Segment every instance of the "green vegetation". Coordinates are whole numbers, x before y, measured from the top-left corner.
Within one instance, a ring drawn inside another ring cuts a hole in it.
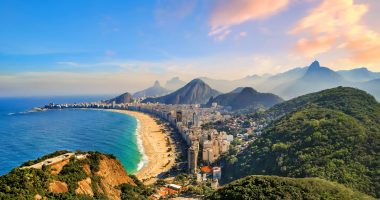
[[[136,176],[132,175],[129,176],[135,181],[136,185],[137,186],[133,186],[129,184],[122,184],[119,186],[121,190],[121,199],[124,200],[141,200],[148,199],[149,196],[153,194],[153,190],[150,188],[144,185]]]
[[[51,174],[51,166],[45,166],[41,169],[26,169],[16,168],[9,173],[0,177],[0,199],[34,199],[36,194],[49,199],[76,199],[80,200],[95,199],[108,199],[106,195],[101,191],[105,191],[102,181],[102,177],[96,174],[99,170],[99,161],[105,156],[111,159],[115,159],[114,155],[108,155],[97,152],[79,152],[87,155],[86,159],[79,160],[73,157],[71,157],[69,161],[62,169],[59,174],[55,175]],[[124,199],[132,199],[128,195],[133,193],[132,197],[137,197],[137,199],[143,199],[152,194],[152,190],[144,186],[136,177],[132,176],[131,177],[138,186],[135,186],[124,184],[120,186]],[[75,190],[78,188],[78,182],[87,178],[91,178],[91,188],[94,193],[93,197],[81,194],[76,194]],[[61,181],[67,184],[68,188],[68,192],[57,194],[49,191],[49,184],[55,180]],[[61,155],[68,152],[66,151],[59,151],[38,159],[38,161],[31,161],[27,163],[37,163],[46,159]],[[84,170],[84,165],[90,165],[90,174],[86,174]]]
[[[224,170],[224,181],[228,181],[254,174],[287,176],[292,177],[318,177],[337,182],[375,197],[380,197],[380,106],[373,97],[360,90],[339,87],[321,92],[303,96],[274,107],[267,113],[281,113],[286,115],[268,126],[260,137],[256,140],[233,161],[227,161]]]
[[[37,193],[43,196],[46,192],[50,178],[50,173],[42,170],[34,169],[22,169],[16,168],[9,173],[0,177],[0,199],[32,199]]]
[[[59,180],[64,182],[67,184],[69,193],[75,193],[75,191],[78,187],[78,181],[85,180],[83,179],[87,178],[87,174],[84,171],[82,166],[83,164],[84,163],[80,161],[75,159],[76,158],[72,157],[69,163],[63,167],[62,171],[60,172],[58,176]]]
[[[214,190],[209,186],[211,185],[207,183],[204,183],[194,186],[189,187],[189,188],[186,192],[187,195],[210,195]]]
[[[283,199],[292,200],[301,199],[305,200],[328,199],[354,200],[355,199],[374,199],[374,198],[358,192],[356,192],[342,185],[321,179],[317,178],[291,178],[272,176],[249,176],[231,183],[216,191],[204,199],[217,200],[224,200],[237,199],[241,200],[264,199]]]

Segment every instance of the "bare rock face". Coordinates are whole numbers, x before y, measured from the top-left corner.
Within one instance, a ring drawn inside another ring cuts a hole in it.
[[[119,186],[121,184],[126,183],[130,184],[134,186],[136,185],[132,179],[130,178],[120,162],[120,161],[113,159],[111,159],[103,155],[100,161],[99,166],[99,170],[96,174],[102,178],[101,183],[103,187],[99,187],[103,189],[103,193],[107,195],[110,199],[120,199],[120,190],[115,187]]]
[[[91,183],[91,178],[89,177],[83,180],[78,182],[78,187],[75,192],[78,194],[86,194],[92,197],[94,196],[94,194],[92,190]]]

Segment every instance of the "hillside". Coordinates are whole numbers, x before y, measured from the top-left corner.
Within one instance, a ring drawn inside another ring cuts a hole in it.
[[[304,96],[279,104],[268,111],[286,115],[274,122],[266,128],[261,136],[225,167],[224,180],[231,180],[254,174],[262,174],[295,177],[318,177],[337,182],[373,196],[380,197],[380,179],[378,171],[380,167],[380,105],[373,97],[362,91],[356,89],[340,87]]]
[[[374,198],[352,190],[342,185],[317,178],[291,178],[272,176],[250,176],[238,180],[231,183],[218,190],[206,198],[204,199],[217,200],[224,200],[237,199],[241,200],[256,199],[285,199],[289,200],[304,199],[339,199],[343,200],[352,199],[374,199]]]
[[[115,101],[116,104],[130,103],[133,102],[133,98],[131,94],[127,92],[114,98],[106,101],[106,103],[111,103]]]
[[[156,80],[153,86],[138,92],[134,93],[133,96],[134,98],[149,97],[156,97],[168,94],[171,91],[165,88],[161,87],[160,83],[157,81]]]
[[[209,106],[213,103],[218,103],[218,105],[227,106],[229,106],[234,110],[250,108],[256,109],[259,108],[269,108],[278,103],[282,102],[283,100],[279,97],[273,94],[269,93],[262,93],[258,92],[252,88],[248,87],[244,87],[246,88],[241,88],[243,89],[238,88],[229,93],[220,95],[215,98],[211,99],[208,103]]]
[[[216,96],[220,94],[219,92],[213,89],[201,80],[199,79],[194,79],[183,87],[179,89],[174,92],[164,96],[155,98],[148,98],[143,101],[145,103],[149,102],[153,103],[160,102],[158,103],[173,104],[203,104],[207,103],[210,98]]]
[[[138,180],[132,176],[129,176],[119,161],[115,159],[112,155],[107,155],[95,152],[87,152],[73,153],[65,151],[60,151],[48,155],[38,160],[25,163],[23,167],[19,167],[14,169],[9,173],[0,177],[0,199],[40,199],[44,198],[53,199],[119,199],[145,199],[149,192],[146,188],[140,184]],[[54,159],[54,162],[45,159]],[[137,198],[126,198],[128,196]],[[46,163],[41,166],[40,163]]]

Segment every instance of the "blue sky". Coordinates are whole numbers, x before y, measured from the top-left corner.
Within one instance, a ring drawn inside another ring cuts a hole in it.
[[[79,0],[52,1],[46,0],[1,0],[0,8],[0,96],[56,94],[59,89],[59,94],[100,93],[115,93],[128,90],[132,92],[150,85],[156,79],[162,82],[174,76],[187,80],[200,76],[224,79],[237,79],[248,75],[283,72],[295,67],[306,66],[315,58],[320,60],[322,64],[338,70],[364,66],[374,71],[380,71],[380,39],[380,25],[375,19],[380,8],[379,2],[368,0],[337,0],[332,3],[326,0],[209,0],[205,1],[197,0]],[[316,18],[318,12],[324,14]],[[367,46],[365,49],[358,43]],[[319,26],[314,20],[319,20]],[[340,31],[350,29],[345,33]]]

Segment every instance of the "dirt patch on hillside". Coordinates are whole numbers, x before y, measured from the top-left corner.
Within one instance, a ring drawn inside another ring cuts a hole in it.
[[[92,190],[91,183],[91,178],[89,177],[83,180],[78,182],[78,188],[74,191],[78,194],[86,194],[90,196],[93,196],[94,194]]]
[[[63,193],[68,191],[68,188],[66,183],[64,182],[58,181],[54,181],[49,184],[49,191],[53,193]]]
[[[120,162],[119,161],[114,159],[110,159],[106,156],[102,156],[102,158],[99,162],[99,170],[97,173],[97,175],[102,177],[102,183],[104,191],[104,192],[109,198],[110,199],[120,199],[120,190],[116,189],[115,187],[121,184],[126,183],[133,185],[135,185],[134,181],[130,178]]]
[[[90,176],[91,174],[91,170],[89,164],[85,164],[83,167],[83,169],[87,176]]]

